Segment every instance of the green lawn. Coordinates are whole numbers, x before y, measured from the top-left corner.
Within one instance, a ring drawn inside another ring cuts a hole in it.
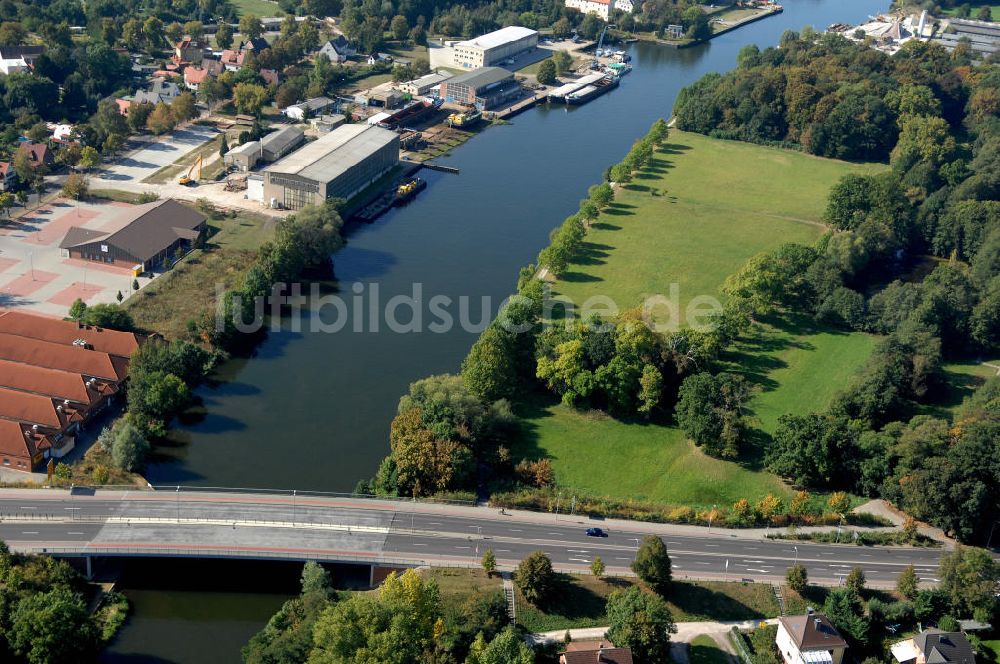
[[[996,4],[992,2],[984,2],[973,0],[964,4],[969,4],[972,10],[971,13],[971,18],[975,19],[977,13],[982,6],[988,6],[991,8],[993,21],[1000,21],[1000,4]],[[954,15],[957,11],[958,7],[940,10],[940,14],[947,16]]]
[[[703,634],[698,636],[691,641],[689,658],[690,664],[730,664],[731,660],[727,654],[721,650],[716,642],[712,637]]]
[[[985,640],[982,642],[983,648],[980,654],[985,660],[996,663],[996,662],[1000,662],[1000,640]]]
[[[259,17],[268,17],[283,16],[285,12],[280,7],[277,3],[271,0],[232,0],[232,4],[240,15],[247,14],[253,14]]]
[[[441,600],[444,607],[457,609],[461,608],[470,597],[491,592],[502,592],[502,581],[499,576],[488,578],[485,572],[481,569],[430,568],[423,571],[422,576],[428,580],[434,579],[439,586]]]
[[[659,151],[649,168],[616,194],[616,201],[587,234],[585,255],[552,285],[558,296],[584,309],[587,298],[606,295],[621,310],[637,307],[650,295],[662,294],[677,302],[680,321],[674,321],[666,307],[654,310],[658,323],[693,323],[684,310],[695,296],[719,298],[722,282],[753,255],[787,242],[813,243],[825,230],[820,221],[828,189],[846,172],[872,173],[885,167],[816,158],[800,153],[672,131],[669,144]],[[529,457],[550,457],[558,484],[594,495],[701,506],[729,505],[741,498],[755,500],[770,492],[787,496],[791,491],[775,477],[751,465],[722,461],[702,455],[677,428],[639,421],[623,422],[599,413],[580,412],[555,403],[537,401],[527,407],[524,433],[517,451]],[[836,392],[847,385],[865,361],[877,341],[876,337],[819,326],[809,320],[786,319],[759,326],[753,335],[736,346],[724,360],[760,387],[751,404],[759,428],[770,433],[781,414],[824,410]]]
[[[945,363],[943,367],[945,386],[943,393],[935,404],[924,406],[919,409],[921,413],[947,419],[954,417],[968,397],[988,379],[997,376],[997,369],[975,361]],[[994,365],[1000,366],[1000,360],[995,359],[988,362]]]
[[[746,620],[778,616],[779,609],[771,587],[766,584],[747,584],[736,582],[718,582],[676,581],[666,600],[676,622],[708,620]],[[517,621],[530,632],[539,632],[606,625],[606,598],[612,591],[626,589],[636,582],[631,578],[610,578],[602,580],[590,575],[561,575],[561,586],[552,605],[543,610],[531,605],[518,594]]]

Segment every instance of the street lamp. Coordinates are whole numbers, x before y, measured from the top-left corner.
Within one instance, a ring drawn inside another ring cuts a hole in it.
[[[798,548],[797,546],[793,546],[795,553],[795,558],[794,565],[796,565],[797,567],[798,553]]]
[[[176,488],[175,499],[177,518],[178,523],[180,522],[179,501],[179,497],[180,487],[179,484]]]
[[[297,490],[293,490],[293,504],[292,519],[292,523],[294,526],[296,515],[296,496]]]
[[[713,504],[713,506],[712,510],[709,514],[709,519],[708,530],[709,534],[711,532],[712,522],[713,521],[717,505]]]

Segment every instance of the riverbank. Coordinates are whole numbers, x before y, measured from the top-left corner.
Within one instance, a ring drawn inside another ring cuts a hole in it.
[[[628,33],[617,31],[612,32],[621,39],[632,38],[677,49],[685,49],[709,43],[712,39],[729,33],[740,28],[773,16],[783,13],[784,8],[773,4],[770,8],[742,9],[722,8],[710,14],[713,19],[711,26],[713,31],[711,36],[703,39],[691,39],[687,38],[673,39],[663,39],[649,32]],[[727,21],[721,17],[733,15],[732,21]]]

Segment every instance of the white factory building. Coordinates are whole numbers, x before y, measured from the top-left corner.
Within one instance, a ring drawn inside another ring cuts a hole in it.
[[[565,7],[577,10],[584,14],[594,14],[607,22],[613,9],[631,13],[634,8],[632,0],[565,0]]]
[[[524,52],[536,48],[538,43],[538,32],[524,27],[510,26],[473,39],[455,43],[452,47],[453,66],[465,69],[475,69],[502,64],[507,59],[515,57]]]

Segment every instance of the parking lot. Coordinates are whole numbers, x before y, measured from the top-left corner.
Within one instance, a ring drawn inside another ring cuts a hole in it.
[[[17,219],[0,221],[0,308],[18,308],[49,315],[64,316],[75,299],[80,298],[89,304],[116,302],[119,290],[126,297],[131,294],[133,278],[130,270],[106,264],[63,257],[59,245],[69,228],[76,226],[111,233],[124,225],[128,204],[103,201],[77,204],[64,199],[58,199]],[[139,278],[142,286],[150,281],[146,278]]]
[[[101,186],[100,181],[104,181],[108,185],[132,182],[139,182],[155,173],[160,169],[175,162],[189,152],[218,135],[218,131],[213,128],[194,125],[189,125],[155,141],[144,145],[124,156],[92,176],[93,186]]]

